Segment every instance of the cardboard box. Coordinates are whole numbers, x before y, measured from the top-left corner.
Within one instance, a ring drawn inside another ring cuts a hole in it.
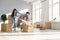
[[[41,26],[40,29],[41,30],[45,30],[46,28]]]
[[[40,22],[35,22],[34,25],[36,28],[40,28]]]
[[[1,23],[1,31],[4,32],[12,32],[12,28],[11,24],[7,24],[3,23],[2,25]]]
[[[8,23],[12,24],[12,20],[8,20]]]
[[[12,20],[11,15],[8,15],[8,20]]]
[[[28,26],[28,32],[33,32],[34,30],[33,26]]]
[[[34,30],[33,26],[25,25],[21,25],[21,26],[23,30],[23,32],[33,32]]]
[[[46,22],[45,25],[46,30],[47,29],[51,29],[51,22]]]

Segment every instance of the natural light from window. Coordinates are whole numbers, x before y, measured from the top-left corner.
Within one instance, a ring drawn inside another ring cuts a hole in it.
[[[33,17],[33,22],[40,22],[41,20],[41,5],[40,1],[35,1],[37,2],[33,2],[33,15],[32,13]]]
[[[54,21],[57,21],[55,22],[60,21],[59,15],[60,17],[59,12],[59,0],[49,0],[49,21],[51,21],[55,18],[57,19]]]

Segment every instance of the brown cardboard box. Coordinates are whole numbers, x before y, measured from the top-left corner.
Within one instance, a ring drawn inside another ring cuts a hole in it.
[[[12,20],[11,15],[8,15],[8,23],[12,24]]]
[[[12,32],[12,28],[11,24],[7,24],[3,23],[2,25],[1,23],[1,31],[4,32]]]
[[[12,24],[12,20],[8,20],[8,23]]]
[[[34,24],[36,28],[40,28],[40,22],[35,22]]]
[[[41,27],[40,24],[37,24],[37,28],[40,28]]]
[[[33,30],[34,30],[32,26],[28,26],[28,32],[33,32]]]
[[[47,29],[51,29],[51,22],[46,22],[45,25],[46,30]]]
[[[8,33],[10,31],[11,33],[12,29],[12,24],[7,24],[9,25],[8,29]]]
[[[43,28],[41,25],[40,30],[51,29],[51,22],[46,22],[44,27]]]
[[[22,27],[24,33],[25,32],[33,32],[34,28],[33,30],[33,26],[25,25],[20,26]]]
[[[41,30],[45,30],[46,28],[41,26],[40,29]]]
[[[10,14],[9,16],[8,14],[8,20],[11,20],[12,19]]]

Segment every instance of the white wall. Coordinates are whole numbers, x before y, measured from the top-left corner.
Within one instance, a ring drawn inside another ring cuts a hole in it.
[[[31,3],[28,3],[22,0],[0,0],[0,17],[2,13],[3,14],[4,14],[12,12],[13,9],[15,8],[20,11],[21,10],[28,8],[31,13]]]
[[[49,0],[45,0],[47,1],[42,2],[42,21],[46,21],[45,22],[49,21]]]
[[[44,26],[45,26],[45,22],[48,22],[49,20],[49,0],[41,0],[42,10],[41,16],[41,20],[40,24]]]

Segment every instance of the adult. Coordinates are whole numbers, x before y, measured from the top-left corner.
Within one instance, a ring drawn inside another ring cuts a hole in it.
[[[20,26],[20,24],[22,22],[22,20],[24,20],[25,17],[26,17],[26,22],[27,20],[30,20],[29,16],[30,16],[30,12],[26,12],[27,13],[20,16],[18,19],[18,28]],[[21,19],[23,19],[21,20]]]
[[[13,9],[12,14],[11,13],[12,20],[14,31],[16,31],[16,24],[15,20],[17,15],[17,9]]]

